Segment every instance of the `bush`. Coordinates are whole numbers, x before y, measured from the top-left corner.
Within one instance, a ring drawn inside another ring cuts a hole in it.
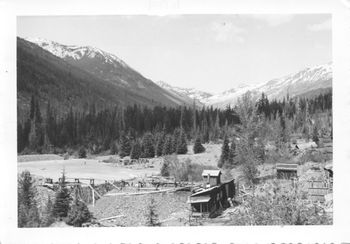
[[[78,154],[79,158],[86,158],[86,153],[87,155],[85,148],[83,147],[82,146],[79,150]]]
[[[164,176],[172,176],[178,181],[193,181],[197,182],[202,180],[202,173],[204,169],[217,169],[217,168],[210,166],[205,166],[198,164],[191,163],[190,159],[188,159],[184,162],[179,162],[179,161],[176,155],[170,155],[172,156],[168,156],[164,157],[164,160],[163,165],[161,170],[161,174]]]
[[[277,184],[272,184],[265,188],[263,193],[257,193],[258,191],[244,201],[231,216],[231,224],[236,225],[319,225],[332,224],[332,219],[328,216],[324,210],[317,205],[308,203],[308,201],[304,196],[303,192],[293,188],[286,191],[281,191],[282,187]]]

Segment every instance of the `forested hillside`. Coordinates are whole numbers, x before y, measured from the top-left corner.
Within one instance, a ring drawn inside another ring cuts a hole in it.
[[[216,142],[226,135],[231,136],[237,126],[243,118],[239,118],[234,108],[228,106],[225,110],[209,108],[198,109],[194,107],[182,107],[174,108],[157,106],[153,108],[135,105],[126,107],[118,106],[97,111],[95,104],[90,105],[86,112],[77,111],[71,107],[66,114],[62,116],[48,102],[44,114],[40,109],[40,101],[33,95],[30,104],[30,112],[23,122],[18,121],[18,153],[40,152],[62,152],[72,149],[77,149],[82,146],[92,153],[99,153],[106,150],[116,153],[121,152],[125,156],[130,154],[134,145],[145,151],[144,143],[153,148],[151,156],[166,154],[170,154],[174,152],[181,153],[178,149],[178,145],[198,138],[202,142]],[[301,132],[308,136],[312,135],[310,129],[317,121],[318,115],[326,113],[331,121],[332,103],[332,93],[318,95],[312,99],[298,98],[287,98],[281,101],[274,100],[270,102],[264,93],[255,105],[257,111],[264,123],[272,125],[283,120],[290,128],[291,132]],[[331,128],[328,124],[320,127]],[[164,149],[166,147],[171,149]]]
[[[124,107],[128,105],[140,104],[148,106],[177,106],[183,103],[168,95],[166,91],[162,94],[160,86],[153,96],[148,93],[143,94],[142,92],[117,85],[111,82],[100,78],[80,68],[69,63],[34,44],[19,38],[17,40],[17,90],[18,116],[19,120],[23,120],[26,116],[30,108],[30,104],[31,96],[34,95],[38,101],[42,112],[50,99],[51,107],[55,107],[57,113],[67,113],[70,107],[80,111],[85,111],[89,108],[90,104],[94,104],[98,110],[118,104]]]

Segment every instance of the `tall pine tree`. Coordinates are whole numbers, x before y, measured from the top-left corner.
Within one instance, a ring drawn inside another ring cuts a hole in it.
[[[173,140],[172,136],[168,134],[167,136],[166,134],[165,141],[163,147],[162,155],[168,155],[172,154],[174,150],[173,151],[172,145],[173,147]]]
[[[142,157],[147,158],[153,158],[155,155],[155,151],[154,146],[153,137],[151,133],[146,133],[143,138],[142,143],[142,154],[141,152]]]
[[[56,194],[55,199],[54,205],[53,206],[52,213],[54,217],[60,219],[58,220],[62,220],[66,217],[67,217],[70,206],[71,199],[69,191],[66,185],[65,174],[64,170],[62,173],[61,180],[59,185],[59,189]]]
[[[194,154],[196,154],[204,152],[205,150],[204,146],[201,143],[201,141],[199,136],[197,136],[197,137],[194,144],[193,149]]]
[[[126,156],[129,156],[130,155],[131,147],[130,143],[129,138],[124,135],[126,134],[122,134],[120,140],[119,144],[120,144],[119,152],[119,156],[122,158]]]
[[[176,151],[177,154],[186,154],[188,150],[187,145],[186,135],[184,130],[182,129],[180,133],[180,135],[178,139]]]
[[[221,150],[221,155],[218,163],[218,167],[221,168],[222,168],[229,159],[230,158],[230,154],[229,141],[227,135],[225,135],[224,138]]]

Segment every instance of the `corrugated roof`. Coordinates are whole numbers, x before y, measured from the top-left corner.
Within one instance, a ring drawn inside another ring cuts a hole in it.
[[[197,197],[191,197],[188,202],[189,203],[205,203],[210,201],[210,196],[199,196]]]
[[[218,175],[222,172],[219,170],[203,170],[202,175],[203,176],[209,176],[207,175],[214,176],[220,176]]]

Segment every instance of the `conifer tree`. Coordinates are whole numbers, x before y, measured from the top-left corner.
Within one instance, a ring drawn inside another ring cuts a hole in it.
[[[156,212],[156,205],[154,199],[155,198],[152,198],[148,206],[148,212],[146,214],[146,226],[159,226],[162,224],[159,222],[158,215]]]
[[[181,135],[181,131],[183,131],[179,128],[176,128],[174,131],[172,138],[172,153],[177,153],[178,143]]]
[[[197,137],[194,144],[193,149],[194,154],[196,154],[204,152],[205,150],[204,146],[201,143],[201,141],[199,136],[197,136]]]
[[[188,150],[187,146],[186,135],[184,131],[185,130],[181,130],[180,135],[178,139],[176,153],[179,154],[186,154]]]
[[[59,218],[61,220],[67,216],[69,210],[71,199],[70,194],[66,185],[65,177],[65,173],[63,170],[62,174],[61,181],[59,185],[59,189],[56,194],[54,203],[52,213],[55,218]]]
[[[169,155],[173,153],[172,144],[173,146],[173,139],[171,135],[167,135],[165,138],[165,140],[163,148],[162,155]]]
[[[130,158],[133,159],[139,159],[141,155],[141,146],[139,141],[137,139],[133,144],[131,149]]]
[[[164,134],[162,131],[161,133],[157,133],[156,140],[155,152],[156,156],[161,156],[163,151],[164,143]]]
[[[46,204],[45,211],[43,216],[43,220],[41,226],[46,227],[50,226],[53,222],[54,224],[55,219],[52,214],[53,206],[53,204],[51,200],[50,195]]]
[[[221,155],[218,163],[218,167],[221,168],[222,168],[229,159],[230,158],[230,154],[229,141],[227,135],[225,135],[224,138],[221,150]]]
[[[126,137],[125,134],[122,134],[120,140],[119,156],[122,158],[126,156],[129,156],[130,154],[131,148],[129,138]]]
[[[142,143],[142,154],[141,152],[142,157],[147,158],[153,158],[155,154],[154,144],[153,141],[153,137],[151,133],[146,133],[143,138]]]
[[[237,154],[236,151],[236,145],[235,140],[233,137],[230,147],[229,156],[229,160],[228,160],[230,164],[231,165],[235,164]]]
[[[319,142],[318,129],[316,125],[315,125],[313,129],[312,141],[313,140],[319,147]]]
[[[40,221],[38,209],[36,199],[35,200],[37,194],[36,189],[34,185],[34,181],[29,171],[25,171],[21,173],[18,179],[18,227],[40,227]]]
[[[163,161],[163,163],[161,169],[161,175],[166,177],[170,176],[170,167],[169,160],[166,160],[166,157]]]
[[[117,141],[112,141],[110,147],[110,154],[115,155],[118,153],[118,148],[116,142]]]
[[[93,216],[92,215],[85,203],[77,198],[75,198],[72,205],[69,210],[66,223],[69,225],[72,225],[76,227],[81,227],[83,223],[90,222]]]

